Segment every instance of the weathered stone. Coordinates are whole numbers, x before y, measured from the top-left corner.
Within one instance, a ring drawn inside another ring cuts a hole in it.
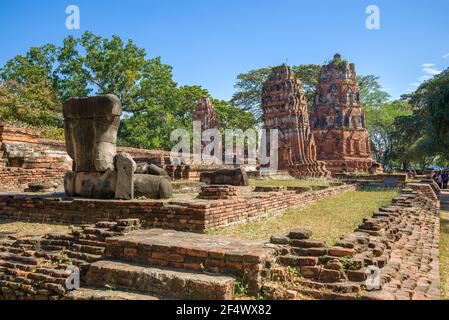
[[[67,152],[74,161],[74,167],[76,172],[103,172],[109,170],[114,170],[114,159],[116,152],[117,133],[120,121],[121,111],[121,102],[116,96],[112,95],[83,98],[73,98],[67,101],[63,106],[63,111],[65,126],[65,135]]]
[[[136,169],[135,173],[138,174],[147,174],[149,172],[149,168],[150,164],[143,162],[144,163],[140,162],[142,163],[136,163]]]
[[[139,196],[147,197],[153,199],[168,199],[172,197],[173,193],[173,188],[171,182],[169,178],[164,176],[159,176],[139,174],[134,174],[134,190],[135,196],[141,197]]]
[[[329,249],[329,255],[339,257],[343,257],[348,256],[352,257],[355,254],[354,249],[351,249],[339,247],[334,247]]]
[[[311,230],[303,229],[295,229],[290,231],[289,236],[290,239],[301,240],[305,240],[309,239],[312,235],[312,231]]]
[[[326,267],[327,269],[340,271],[343,270],[343,265],[339,260],[335,259],[333,260],[329,260],[331,261],[327,262]]]
[[[115,191],[115,198],[118,199],[129,200],[134,198],[134,173],[137,167],[136,163],[134,161],[130,155],[125,153],[117,154],[115,158],[116,163],[117,175],[117,179]]]
[[[322,268],[321,266],[302,266],[304,267],[300,267],[300,273],[303,277],[308,278],[314,278],[319,276]]]
[[[340,271],[327,269],[322,269],[319,276],[320,281],[330,282],[330,283],[334,282],[338,282],[340,279],[340,275],[341,277]]]
[[[107,171],[105,172],[79,172],[75,174],[74,194],[78,196],[97,199],[113,199],[115,195],[115,191],[117,178],[117,171]]]
[[[289,244],[290,240],[287,236],[272,236],[270,240],[271,243],[275,244],[284,245]]]
[[[163,169],[153,164],[150,164],[148,168],[148,173],[152,175],[163,176],[169,176],[167,172]]]
[[[67,172],[64,177],[64,187],[66,195],[70,197],[74,197],[76,195],[75,188],[76,173],[71,171],[69,172]]]
[[[324,247],[326,246],[324,242],[320,241],[312,240],[301,240],[293,239],[289,241],[289,242],[292,247],[307,248],[319,248]]]
[[[361,269],[363,270],[351,270],[347,271],[347,275],[349,280],[351,281],[358,282],[362,282],[367,280],[368,275],[365,269]]]
[[[205,172],[201,173],[200,178],[201,182],[213,185],[221,185],[244,186],[249,186],[249,180],[246,171],[242,168],[237,168],[235,169],[224,169],[211,172]]]

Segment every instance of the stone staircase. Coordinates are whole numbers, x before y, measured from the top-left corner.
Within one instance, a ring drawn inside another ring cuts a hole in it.
[[[225,300],[234,298],[234,289],[237,279],[248,283],[248,292],[259,292],[261,286],[262,272],[269,262],[273,250],[264,247],[260,242],[242,241],[204,235],[158,229],[140,230],[139,219],[127,219],[114,222],[100,222],[94,225],[86,225],[72,230],[71,234],[49,234],[42,238],[34,238],[0,241],[0,299],[19,300],[67,299],[72,300],[145,300],[168,299]],[[69,292],[64,285],[69,276],[66,270],[71,266],[77,266],[80,271],[81,289]]]
[[[0,149],[0,167],[5,167],[7,164],[7,158],[5,157],[5,153],[4,151]]]
[[[401,194],[393,199],[391,204],[381,208],[370,218],[364,219],[354,232],[344,235],[332,248],[319,241],[310,240],[310,233],[306,230],[293,230],[289,235],[272,237],[271,242],[278,247],[279,256],[277,262],[280,266],[273,267],[271,271],[271,281],[264,284],[262,291],[265,296],[271,299],[299,299],[303,298],[326,299],[411,300],[438,300],[440,296],[439,251],[439,206],[433,199],[424,193],[419,193],[409,189],[404,189]],[[367,292],[365,286],[369,267],[380,267],[380,283],[383,289]]]
[[[86,278],[86,285],[99,288],[110,287],[116,288],[120,290],[127,290],[131,289],[136,292],[172,299],[219,300],[228,300],[234,298],[234,292],[235,278],[228,276],[190,272],[186,270],[146,266],[115,261],[100,261],[92,264]]]

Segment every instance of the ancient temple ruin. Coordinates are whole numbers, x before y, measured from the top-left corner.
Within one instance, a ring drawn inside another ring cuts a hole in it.
[[[324,163],[317,161],[316,154],[316,148],[314,138],[310,128],[306,98],[300,82],[288,66],[284,65],[275,68],[263,87],[263,92],[262,105],[263,111],[264,129],[279,129],[278,162],[278,169],[287,171],[295,177],[321,177],[326,176],[330,173],[326,170]]]
[[[325,162],[327,167],[332,173],[351,172],[367,172],[376,162],[372,160],[370,141],[365,124],[365,116],[360,101],[359,89],[357,84],[355,66],[344,61],[339,54],[336,54],[332,62],[322,67],[319,83],[317,87],[312,119],[313,132],[317,146],[317,158]]]
[[[213,105],[209,97],[203,97],[198,103],[193,114],[193,121],[197,121],[201,123],[201,132],[209,129],[214,129],[218,127],[217,116]]]
[[[139,167],[128,153],[117,153],[117,134],[120,122],[120,117],[122,112],[120,100],[114,94],[96,97],[80,98],[72,98],[63,105],[64,124],[67,153],[73,160],[73,171],[67,172],[64,178],[65,191],[68,196],[80,196],[89,198],[130,200],[137,196],[142,196],[150,198],[170,198],[173,190],[167,173],[157,167],[153,168],[143,165]]]

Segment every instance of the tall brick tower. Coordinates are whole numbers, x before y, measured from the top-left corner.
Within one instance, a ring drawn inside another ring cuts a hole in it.
[[[269,78],[263,86],[262,101],[264,129],[279,129],[278,156],[279,170],[286,170],[296,177],[323,177],[330,174],[326,169],[324,163],[316,160],[316,150],[314,138],[309,123],[309,119],[305,95],[300,82],[288,66],[284,65],[275,68]]]
[[[192,120],[201,123],[201,131],[203,134],[206,130],[218,128],[217,116],[213,105],[208,97],[202,97],[198,103],[193,113]],[[205,147],[207,143],[202,141],[201,144],[201,153]]]
[[[214,129],[218,127],[217,118],[216,112],[214,107],[208,97],[203,97],[197,105],[193,114],[193,121],[197,121],[201,122],[201,130],[204,131],[208,129]]]
[[[365,125],[365,116],[360,101],[359,90],[356,79],[355,66],[344,61],[339,54],[335,54],[332,63],[322,66],[319,83],[316,89],[316,95],[313,110],[312,123],[313,131],[317,147],[317,158],[325,162],[328,169],[333,173],[362,171],[367,172],[376,161],[372,160],[370,141]]]

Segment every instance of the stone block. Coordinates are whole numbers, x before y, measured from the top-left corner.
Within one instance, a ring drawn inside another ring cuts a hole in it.
[[[134,198],[134,173],[137,167],[136,163],[134,161],[130,155],[125,153],[117,154],[115,158],[117,173],[117,178],[115,192],[115,198],[117,199],[130,200]]]
[[[244,186],[249,186],[249,180],[246,171],[242,168],[237,168],[235,169],[226,169],[209,172],[204,172],[200,174],[200,182],[212,185],[221,185]]]
[[[76,172],[103,172],[109,170],[114,170],[114,159],[116,152],[117,133],[120,122],[121,108],[121,102],[115,95],[106,95],[104,96],[81,98],[73,98],[67,101],[63,106],[63,111],[65,127],[65,136],[67,152],[74,162]]]
[[[171,182],[169,178],[164,176],[158,176],[142,174],[134,174],[134,190],[135,196],[139,197],[141,196],[153,199],[168,199],[172,197],[173,193],[173,188]]]
[[[312,236],[312,232],[311,230],[303,229],[295,229],[290,231],[289,236],[290,239],[300,240],[304,240],[308,239]]]

